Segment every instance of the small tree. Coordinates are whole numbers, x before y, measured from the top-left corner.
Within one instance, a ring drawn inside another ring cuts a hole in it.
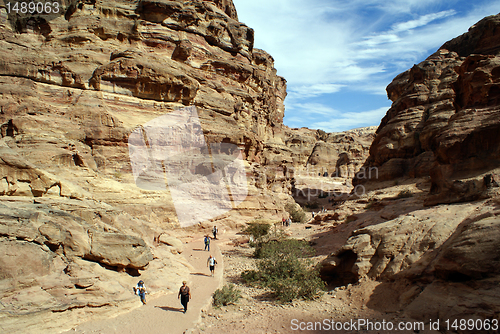
[[[324,287],[324,282],[320,279],[318,269],[313,267],[310,260],[302,259],[299,257],[309,256],[314,254],[314,249],[309,246],[307,242],[293,239],[286,239],[282,240],[271,240],[267,242],[260,243],[257,247],[254,255],[260,259],[257,265],[257,270],[252,270],[246,271],[241,274],[242,279],[248,284],[269,288],[275,295],[277,299],[283,302],[289,302],[298,298],[310,299],[315,298]]]
[[[304,222],[306,218],[306,216],[302,208],[298,209],[297,210],[296,205],[292,204],[288,204],[285,206],[285,210],[289,213],[292,220],[292,221],[300,223]]]
[[[268,234],[271,227],[271,224],[263,220],[254,220],[256,221],[249,222],[247,228],[243,231],[248,234],[252,235],[255,240],[256,240]]]
[[[241,291],[235,288],[234,284],[225,284],[221,289],[217,289],[213,294],[213,305],[218,308],[222,306],[227,306],[227,305],[236,303],[241,297]]]

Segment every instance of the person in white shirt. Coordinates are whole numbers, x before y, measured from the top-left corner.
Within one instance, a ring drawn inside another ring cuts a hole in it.
[[[207,261],[207,266],[209,266],[210,270],[212,276],[214,276],[215,264],[216,266],[217,262],[214,257],[211,256],[213,255],[210,255]]]

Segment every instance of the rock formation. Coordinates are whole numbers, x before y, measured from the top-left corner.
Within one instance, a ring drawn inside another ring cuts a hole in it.
[[[180,108],[195,105],[207,145],[232,144],[240,149],[247,171],[248,197],[236,209],[214,219],[220,225],[234,226],[258,218],[281,219],[286,203],[293,202],[294,170],[314,166],[331,176],[336,173],[345,180],[361,165],[367,153],[373,130],[334,134],[284,127],[283,122],[286,80],[276,75],[271,55],[253,47],[253,30],[238,20],[236,10],[231,0],[190,1],[142,0],[90,1],[61,1],[63,11],[59,15],[28,17],[7,14],[5,7],[0,7],[0,184],[0,245],[3,249],[0,292],[2,329],[11,332],[51,332],[53,328],[67,327],[81,320],[84,314],[66,317],[64,311],[90,307],[115,313],[118,304],[123,312],[137,304],[131,292],[139,274],[154,292],[168,291],[189,272],[182,255],[183,246],[178,238],[189,232],[179,232],[175,209],[169,191],[142,189],[135,184],[129,156],[128,138],[137,127]],[[195,168],[202,174],[212,166],[200,165]],[[212,224],[205,220],[200,227]]]
[[[364,168],[379,168],[378,180],[353,179],[356,184],[373,185],[364,212],[352,217],[354,225],[346,242],[323,261],[322,274],[339,285],[361,281],[367,278],[383,282],[373,294],[382,294],[389,289],[398,293],[392,304],[409,317],[427,322],[431,319],[496,319],[500,311],[500,298],[498,262],[499,206],[500,191],[499,187],[500,159],[498,146],[500,125],[499,98],[500,62],[500,15],[485,18],[469,29],[467,33],[448,42],[423,62],[396,77],[386,89],[393,105],[381,122]],[[388,197],[389,188],[398,186],[399,182],[413,190]],[[377,309],[376,301],[367,305]]]
[[[82,320],[78,317],[66,317],[62,311],[90,307],[113,312],[118,304],[123,312],[135,306],[131,289],[140,274],[153,292],[169,292],[190,270],[181,255],[183,247],[171,229],[176,226],[176,216],[169,192],[138,189],[132,176],[127,141],[134,128],[173,110],[190,105],[196,106],[207,143],[231,143],[240,147],[250,174],[265,175],[263,161],[268,161],[267,146],[290,153],[284,142],[283,103],[286,93],[286,80],[277,76],[272,57],[265,52],[253,48],[253,30],[239,22],[232,1],[117,1],[110,2],[68,1],[64,15],[43,19],[29,20],[8,16],[5,7],[0,8],[0,82],[0,119],[2,139],[0,143],[1,245],[3,250],[1,275],[2,329],[10,332],[51,331],[51,327],[66,327]],[[270,216],[283,211],[282,199],[269,190],[268,183],[249,178],[250,194],[239,210],[218,218],[231,224],[252,220],[258,211]],[[280,188],[290,188],[289,179]],[[283,200],[292,200],[285,190]]]
[[[500,166],[500,152],[498,147],[500,123],[498,115],[498,107],[500,95],[499,40],[500,19],[498,15],[488,17],[475,24],[467,33],[446,43],[436,52],[421,63],[396,77],[387,88],[388,97],[393,101],[393,105],[382,120],[365,166],[379,168],[379,180],[389,180],[401,177],[419,177],[431,175],[433,184],[427,205],[457,202],[480,198],[482,193],[489,186],[488,181],[482,179],[487,172]],[[364,180],[354,180],[359,183]]]
[[[286,144],[292,151],[293,165],[308,168],[320,174],[330,177],[337,177],[347,179],[353,178],[363,165],[368,155],[369,148],[374,138],[374,132],[377,127],[366,127],[347,131],[340,133],[326,133],[320,130],[310,130],[306,128],[298,129],[293,129],[285,131],[286,137]]]

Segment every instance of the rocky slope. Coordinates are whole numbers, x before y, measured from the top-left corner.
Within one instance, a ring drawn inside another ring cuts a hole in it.
[[[93,1],[61,1],[63,11],[57,16],[22,17],[7,14],[6,7],[0,6],[0,162],[0,242],[2,249],[0,279],[0,320],[2,330],[12,332],[43,332],[74,324],[85,318],[88,311],[122,312],[139,305],[130,290],[140,275],[154,293],[170,292],[189,272],[189,266],[180,254],[183,244],[177,239],[190,234],[189,229],[179,230],[175,206],[170,191],[141,188],[137,185],[129,155],[131,134],[158,118],[188,106],[195,107],[205,145],[228,157],[232,154],[221,149],[225,144],[240,150],[245,170],[248,196],[235,209],[202,222],[197,228],[206,228],[215,223],[231,227],[256,218],[281,219],[286,203],[293,202],[294,170],[314,166],[331,175],[336,173],[344,179],[351,176],[367,155],[372,129],[344,134],[328,134],[300,129],[289,129],[282,124],[287,82],[276,74],[270,54],[253,48],[253,30],[238,20],[235,8],[231,0],[190,1],[141,0]],[[185,171],[187,178],[208,173],[218,164],[209,166],[193,161]],[[188,133],[182,132],[177,136],[185,143]],[[197,147],[197,157],[206,148]]]

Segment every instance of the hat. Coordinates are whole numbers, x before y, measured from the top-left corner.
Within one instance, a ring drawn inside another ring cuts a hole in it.
[[[187,284],[187,281],[184,281],[181,283],[186,284]]]

